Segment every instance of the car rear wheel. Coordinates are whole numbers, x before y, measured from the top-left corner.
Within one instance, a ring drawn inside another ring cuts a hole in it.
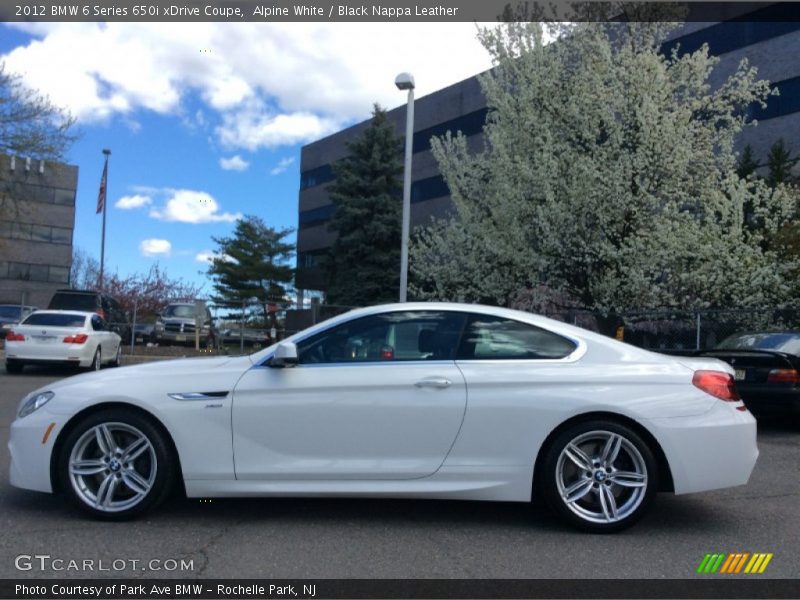
[[[580,529],[600,533],[616,532],[631,526],[645,513],[658,487],[657,463],[651,450],[641,437],[629,427],[612,421],[591,421],[573,425],[559,434],[548,447],[543,461],[541,482],[546,502],[558,516]]]
[[[71,430],[63,445],[59,458],[58,469],[61,485],[75,505],[94,517],[105,520],[126,520],[154,507],[166,498],[172,487],[176,474],[171,449],[161,430],[145,417],[134,411],[123,409],[112,409],[90,415]]]
[[[118,346],[115,358],[110,364],[110,366],[114,367],[118,367],[120,366],[122,350],[122,343],[120,342]]]
[[[88,368],[88,370],[93,371],[98,371],[102,368],[101,359],[101,351],[99,345],[93,357],[92,362]]]
[[[21,374],[23,370],[24,364],[19,362],[10,360],[6,360],[5,366],[7,374]]]

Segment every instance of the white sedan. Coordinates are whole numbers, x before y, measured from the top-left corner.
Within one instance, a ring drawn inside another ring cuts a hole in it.
[[[683,494],[746,484],[757,459],[756,423],[735,392],[731,367],[714,359],[675,358],[645,351],[583,329],[527,313],[485,306],[436,303],[407,303],[356,310],[317,325],[253,355],[168,361],[76,376],[34,391],[22,400],[10,434],[11,484],[44,492],[63,492],[88,513],[103,519],[129,518],[157,505],[181,479],[189,497],[288,496],[350,496],[430,498],[529,502],[541,498],[560,516],[583,529],[601,532],[621,530],[641,517],[658,490]]]
[[[7,333],[5,342],[6,370],[9,374],[20,374],[25,364],[53,365],[62,364],[99,370],[104,363],[118,367],[121,353],[122,338],[110,329],[98,314],[87,312],[56,310],[35,311]]]

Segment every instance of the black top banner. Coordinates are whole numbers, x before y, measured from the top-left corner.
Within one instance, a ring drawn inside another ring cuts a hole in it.
[[[73,600],[88,598],[121,599],[173,599],[177,600],[208,599],[273,599],[286,598],[309,599],[440,599],[461,598],[466,599],[497,598],[520,599],[530,598],[575,599],[693,598],[734,599],[754,598],[800,599],[800,579],[744,579],[738,578],[676,579],[634,579],[565,580],[561,579],[385,579],[379,580],[345,579],[274,580],[270,579],[216,580],[182,580],[170,579],[156,580],[74,579],[0,580],[0,598],[12,599]]]
[[[756,21],[800,21],[800,2],[761,3],[757,2],[623,2],[548,0],[534,1],[522,0],[281,0],[3,0],[0,6],[0,20],[8,22],[393,22],[401,21],[414,22],[579,21],[712,21],[733,20]]]

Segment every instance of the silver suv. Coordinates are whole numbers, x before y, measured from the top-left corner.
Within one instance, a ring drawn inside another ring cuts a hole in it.
[[[200,344],[206,348],[213,348],[216,344],[217,334],[210,311],[207,306],[201,306],[199,310],[203,318],[197,319],[198,309],[196,303],[171,303],[159,314],[153,330],[153,342],[160,344],[182,344],[193,345],[195,340],[196,324],[202,322],[199,334]]]

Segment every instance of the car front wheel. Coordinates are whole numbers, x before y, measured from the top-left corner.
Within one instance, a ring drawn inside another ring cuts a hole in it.
[[[90,415],[71,430],[64,442],[59,458],[58,471],[62,488],[77,506],[94,517],[106,520],[122,520],[132,518],[157,505],[168,495],[176,475],[170,447],[163,433],[148,419],[135,411],[124,409],[110,409]]]
[[[594,421],[575,424],[561,432],[548,447],[542,467],[541,483],[544,487],[543,492],[548,504],[557,515],[578,528],[597,533],[611,533],[627,528],[638,520],[646,511],[658,487],[657,463],[650,448],[638,434],[627,426],[611,421]]]

